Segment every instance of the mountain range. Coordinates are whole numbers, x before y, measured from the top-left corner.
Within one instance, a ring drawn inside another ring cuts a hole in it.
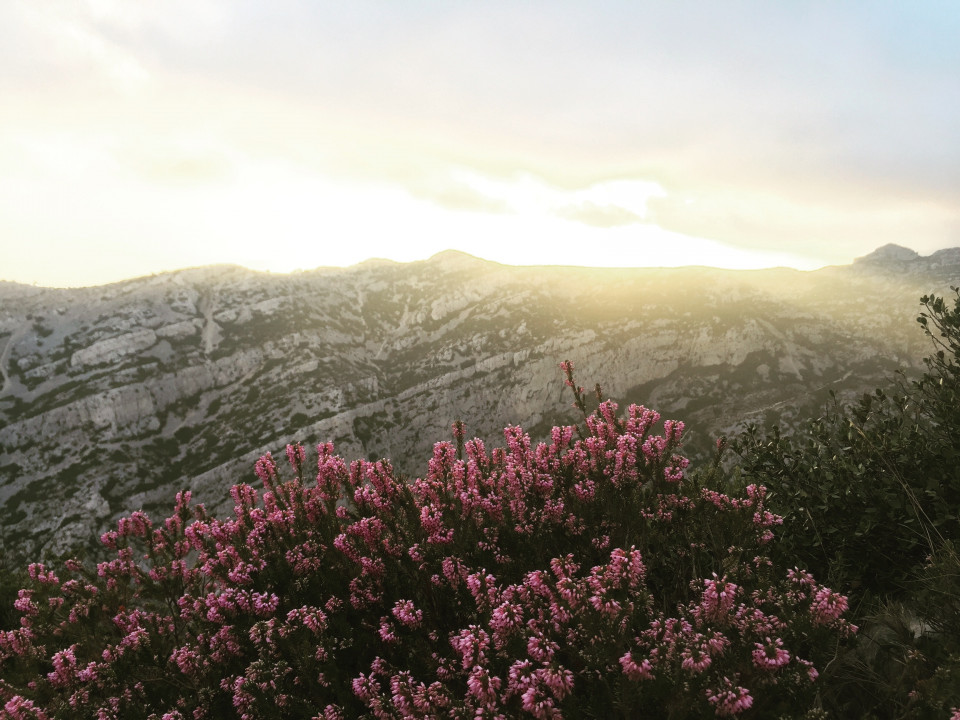
[[[434,442],[449,438],[451,422],[462,418],[469,433],[495,443],[503,426],[519,423],[537,438],[555,423],[576,421],[558,363],[573,360],[579,382],[623,402],[639,402],[688,424],[690,453],[705,453],[717,435],[737,432],[748,423],[792,425],[817,411],[832,389],[843,399],[887,383],[894,372],[916,373],[931,346],[915,322],[921,294],[942,293],[960,282],[960,247],[925,256],[890,244],[848,265],[807,272],[781,268],[746,272],[697,267],[669,269],[603,269],[505,266],[451,251],[414,264],[375,260],[346,269],[326,268],[286,275],[258,273],[231,265],[189,269],[97,287],[61,290],[0,282],[0,551],[10,557],[35,559],[90,545],[118,516],[141,508],[160,518],[171,509],[175,491],[186,488],[217,513],[233,507],[226,490],[236,482],[256,482],[252,462],[267,450],[279,455],[287,441],[331,442],[346,459],[387,457],[410,477],[423,472]]]

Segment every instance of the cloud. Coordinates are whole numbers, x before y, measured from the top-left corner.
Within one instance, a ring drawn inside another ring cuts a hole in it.
[[[146,218],[165,214],[169,205],[210,222],[206,203],[214,192],[224,213],[251,200],[248,168],[284,167],[282,187],[376,187],[423,201],[421,209],[490,221],[491,234],[508,227],[600,231],[624,237],[664,229],[751,249],[788,246],[840,262],[889,241],[924,249],[957,243],[960,236],[960,43],[960,14],[931,2],[878,6],[857,0],[841,4],[671,2],[588,4],[569,2],[416,3],[195,0],[132,3],[127,0],[10,0],[0,6],[0,94],[5,103],[0,125],[0,180],[61,205],[62,226],[18,210],[18,230],[27,237],[84,231],[95,236],[101,208],[119,192]],[[342,221],[371,214],[383,196],[373,193]],[[265,186],[260,188],[293,217],[315,224]]]
[[[600,205],[590,202],[585,202],[578,205],[571,205],[562,208],[556,213],[560,216],[587,225],[599,228],[606,228],[619,227],[644,222],[644,217],[616,205]]]
[[[181,184],[214,183],[227,181],[236,174],[238,165],[243,161],[238,151],[212,140],[187,137],[125,145],[115,151],[116,160],[145,182],[177,185]]]
[[[450,210],[497,214],[512,213],[514,209],[503,194],[485,192],[473,186],[468,173],[460,169],[444,172],[435,171],[416,176],[404,178],[404,186],[413,197],[424,200]]]
[[[437,203],[449,209],[463,209],[481,212],[508,213],[557,217],[600,228],[616,227],[643,222],[647,213],[647,204],[650,199],[664,194],[663,189],[656,183],[640,179],[620,179],[597,182],[581,188],[566,188],[557,186],[538,176],[528,173],[518,173],[505,177],[493,176],[467,168],[453,168],[442,176],[434,176],[430,186],[413,185],[412,194]]]
[[[716,240],[733,247],[755,250],[776,248],[832,263],[845,263],[886,243],[906,245],[921,252],[931,252],[937,249],[956,245],[960,236],[960,208],[947,204],[909,197],[893,199],[886,196],[866,197],[859,195],[834,197],[832,201],[795,198],[774,192],[744,192],[734,189],[713,188],[690,194],[661,196],[650,199],[648,220],[670,231]]]
[[[30,39],[30,45],[22,45],[20,50],[29,54],[30,78],[69,84],[86,83],[108,87],[125,93],[135,91],[149,81],[151,74],[134,51],[102,31],[84,3],[49,2],[41,4],[16,0],[8,9],[7,21]]]

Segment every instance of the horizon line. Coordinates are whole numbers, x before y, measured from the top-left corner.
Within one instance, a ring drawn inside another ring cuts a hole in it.
[[[706,269],[735,272],[752,272],[772,270],[790,270],[803,273],[814,272],[832,267],[846,267],[888,248],[909,251],[918,259],[927,258],[952,248],[944,248],[927,255],[921,255],[910,248],[893,243],[887,243],[864,255],[855,258],[848,264],[825,264],[809,268],[798,268],[785,265],[774,265],[752,268],[737,268],[695,263],[670,265],[630,266],[586,265],[551,263],[506,263],[481,257],[456,248],[449,248],[435,253],[425,258],[404,261],[374,256],[349,265],[321,265],[310,268],[297,268],[289,271],[259,270],[239,263],[229,262],[187,266],[160,270],[116,279],[101,283],[69,285],[44,285],[36,281],[32,283],[0,278],[0,284],[13,285],[41,290],[75,290],[99,288],[168,275],[221,268],[226,269],[239,269],[255,274],[275,276],[291,276],[326,271],[348,271],[374,264],[403,266],[437,261],[444,256],[458,256],[486,264],[515,268],[542,268],[623,271],[650,270]]]

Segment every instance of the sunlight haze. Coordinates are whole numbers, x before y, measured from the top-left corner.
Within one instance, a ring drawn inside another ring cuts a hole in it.
[[[413,262],[450,248],[509,265],[816,267],[847,262],[889,242],[925,253],[960,244],[960,43],[960,9],[949,3],[597,3],[263,2],[239,4],[218,0],[131,3],[118,0],[10,0],[0,10],[0,279],[57,286],[89,285],[197,265],[231,263],[274,272],[349,265],[374,257]]]

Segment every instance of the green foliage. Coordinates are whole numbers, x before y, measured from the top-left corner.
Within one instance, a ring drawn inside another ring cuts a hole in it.
[[[19,614],[14,611],[13,605],[18,595],[19,588],[23,587],[26,579],[26,574],[15,567],[0,543],[0,631],[13,629],[19,626]]]
[[[846,408],[835,401],[820,417],[788,436],[775,427],[765,433],[754,426],[735,443],[745,477],[770,485],[777,508],[787,521],[781,549],[800,558],[811,570],[823,576],[860,585],[860,591],[875,595],[910,591],[917,569],[946,539],[960,540],[960,467],[958,463],[957,432],[960,427],[960,290],[952,310],[941,298],[924,297],[920,323],[937,345],[937,352],[927,360],[927,373],[917,382],[896,381],[890,390],[879,389]]]
[[[753,428],[735,444],[741,454],[744,476],[771,485],[777,509],[786,519],[782,549],[821,576],[861,586],[859,590],[877,594],[904,591],[913,569],[934,550],[941,533],[957,536],[956,502],[948,477],[956,471],[949,465],[938,438],[927,431],[929,423],[915,397],[905,393],[889,395],[879,389],[874,395],[864,395],[851,409],[836,404],[792,436],[783,435],[775,426],[767,435]]]
[[[853,647],[840,655],[827,674],[824,690],[826,705],[832,708],[836,717],[939,720],[960,703],[960,560],[951,543],[947,542],[917,571],[915,591],[901,601],[881,600],[861,620],[861,630]]]
[[[960,310],[960,290],[955,288],[952,304],[937,296],[923,296],[919,323],[934,344],[934,353],[925,360],[926,371],[919,381],[909,382],[902,378],[846,407],[835,401],[820,417],[788,436],[775,427],[766,432],[753,427],[733,445],[741,457],[743,477],[770,486],[772,507],[786,518],[776,548],[780,558],[795,557],[818,576],[851,591],[861,604],[861,631],[855,648],[841,655],[828,673],[827,702],[840,717],[903,718],[941,718],[960,703],[960,563],[955,547],[960,543]]]

